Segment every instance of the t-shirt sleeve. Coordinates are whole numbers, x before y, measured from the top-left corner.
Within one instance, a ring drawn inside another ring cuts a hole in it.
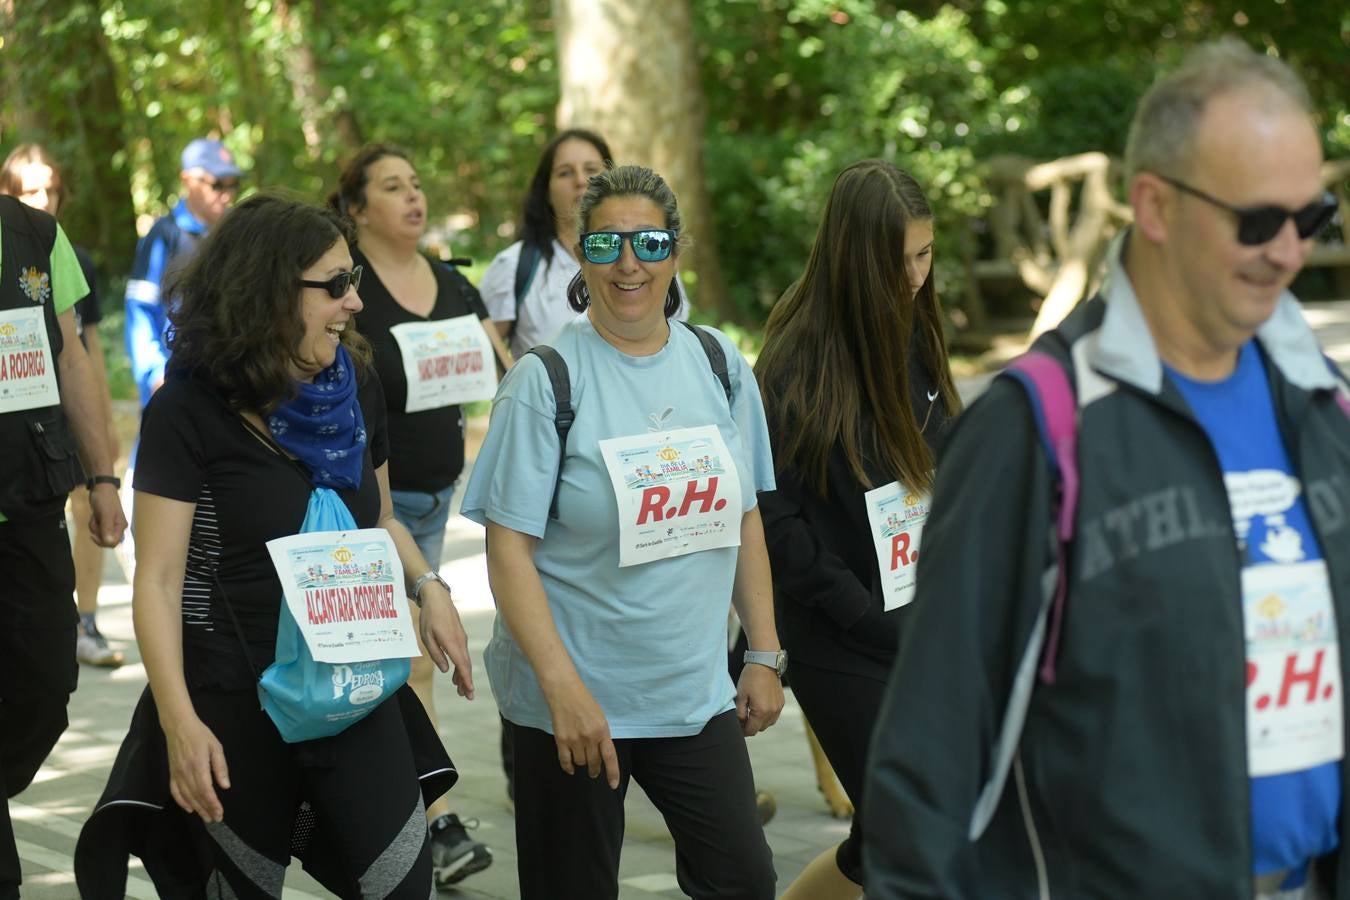
[[[95,325],[100,322],[102,318],[97,287],[97,272],[93,260],[83,248],[76,246],[74,250],[89,290],[87,294],[77,303],[77,314],[81,329]]]
[[[482,300],[489,315],[494,321],[514,321],[517,317],[516,303],[514,293],[515,271],[523,244],[518,241],[495,257],[484,274],[478,287]]]
[[[513,530],[539,538],[543,537],[559,471],[559,441],[554,422],[555,401],[544,365],[537,357],[526,355],[511,369],[503,380],[493,404],[488,430],[474,466],[462,503],[462,515],[484,526],[489,520]]]
[[[373,468],[377,469],[389,460],[388,419],[384,390],[377,373],[372,365],[366,369],[365,381],[361,386],[358,398],[367,432],[368,444]]]
[[[212,427],[219,429],[226,413],[220,406],[220,402],[208,396],[185,378],[170,378],[150,400],[143,413],[133,486],[136,490],[176,500],[195,503],[199,497],[207,466],[206,447],[211,446],[211,437],[203,432]],[[209,417],[218,410],[218,419],[213,422]]]
[[[747,461],[752,472],[756,492],[775,490],[774,466],[766,417],[758,384],[749,365],[731,340],[720,331],[709,329],[721,343],[727,355],[729,375],[733,391],[732,414],[739,430]]]
[[[72,246],[63,229],[58,223],[55,240],[50,257],[53,307],[58,316],[73,307],[76,302],[88,294],[90,290]]]

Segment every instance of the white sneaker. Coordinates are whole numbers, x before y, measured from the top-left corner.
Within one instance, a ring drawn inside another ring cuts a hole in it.
[[[110,648],[105,637],[96,628],[91,632],[85,630],[83,626],[80,626],[77,640],[76,655],[79,662],[99,667],[114,668],[121,666],[124,662],[124,656],[122,652]]]

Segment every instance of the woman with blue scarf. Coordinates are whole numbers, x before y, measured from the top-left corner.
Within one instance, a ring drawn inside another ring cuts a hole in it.
[[[298,533],[314,509],[310,496],[335,496],[356,528],[386,528],[404,571],[408,595],[421,606],[421,635],[433,662],[471,699],[474,687],[466,637],[446,585],[428,566],[408,532],[393,517],[388,485],[386,411],[367,345],[354,329],[361,269],[353,266],[345,224],[325,210],[266,193],[246,200],[220,222],[176,287],[168,378],[145,411],[135,485],[139,542],[133,604],[137,635],[149,682],[102,801],[81,836],[75,868],[83,897],[122,896],[127,851],[141,856],[161,895],[279,897],[292,853],[336,896],[426,899],[433,884],[424,809],[453,783],[455,771],[410,689],[383,690],[379,675],[362,683],[373,710],[332,736],[302,741],[284,733],[259,706],[258,677],[280,657],[278,620],[286,601],[265,542]]]

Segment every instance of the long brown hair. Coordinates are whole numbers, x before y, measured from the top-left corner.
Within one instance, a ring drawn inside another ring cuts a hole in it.
[[[776,304],[766,323],[764,347],[755,366],[774,443],[777,471],[792,471],[823,498],[827,489],[827,458],[837,442],[858,482],[873,488],[864,468],[864,457],[880,465],[910,488],[931,489],[934,460],[911,406],[907,354],[913,337],[923,365],[933,377],[949,416],[961,408],[950,371],[932,271],[922,285],[909,286],[905,265],[905,229],[911,221],[932,220],[932,210],[912,176],[883,160],[866,160],[846,168],[836,180],[803,275]]]

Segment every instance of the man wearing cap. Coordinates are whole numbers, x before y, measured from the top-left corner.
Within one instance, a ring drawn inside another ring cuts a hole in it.
[[[1075,494],[1072,479],[1057,479],[1023,385],[1003,376],[955,423],[939,467],[913,601],[877,728],[868,782],[865,863],[867,898],[1350,898],[1345,744],[1350,630],[1350,401],[1343,375],[1324,357],[1289,287],[1337,205],[1321,183],[1321,144],[1304,87],[1286,64],[1230,39],[1199,47],[1139,101],[1125,158],[1134,224],[1113,249],[1103,290],[1034,345],[1069,377],[1076,399],[1065,403],[1076,434],[1077,501],[1063,570],[1067,592],[1045,612],[1060,540],[1052,526],[1056,499]],[[1060,404],[1046,404],[1044,421],[1056,422]]]
[[[140,240],[126,293],[125,335],[133,376],[138,387],[142,408],[162,382],[168,354],[165,338],[167,311],[162,302],[162,292],[175,272],[182,267],[199,241],[221,217],[238,196],[242,172],[235,163],[233,155],[217,140],[202,138],[190,142],[182,153],[180,179],[182,187],[180,199],[171,213],[157,220],[147,235]]]

